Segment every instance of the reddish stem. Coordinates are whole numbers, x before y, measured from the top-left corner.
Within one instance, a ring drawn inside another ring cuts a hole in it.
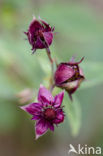
[[[51,56],[51,53],[49,48],[50,47],[46,48],[47,55],[51,64],[51,68],[52,72],[50,84],[50,90],[52,93],[52,89],[53,90],[55,86],[54,87],[53,81],[54,77],[53,79],[54,75],[54,69],[53,64],[54,62]]]

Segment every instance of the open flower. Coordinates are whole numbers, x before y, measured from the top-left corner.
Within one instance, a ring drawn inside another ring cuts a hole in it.
[[[45,87],[41,85],[39,90],[38,97],[38,102],[36,103],[32,103],[21,107],[21,109],[22,109],[27,112],[33,116],[32,119],[32,120],[36,120],[35,131],[36,135],[36,139],[37,139],[45,133],[46,133],[49,128],[52,131],[54,131],[54,125],[57,125],[63,122],[64,120],[64,115],[63,110],[61,106],[63,99],[64,95],[64,91],[63,91],[57,95],[53,98],[53,97],[50,92],[51,91],[48,91]]]
[[[77,89],[80,85],[81,82],[85,79],[84,76],[84,75],[80,67],[79,68],[79,64],[83,61],[84,58],[82,58],[79,62],[75,62],[73,57],[71,60],[71,61],[63,63],[61,63],[59,64],[55,73],[54,76],[55,85],[58,87],[65,89],[68,93],[71,99],[72,99],[72,96],[71,96]]]
[[[51,28],[49,24],[44,21],[40,19],[41,20],[38,20],[34,17],[31,23],[30,24],[28,31],[24,33],[27,35],[30,45],[31,44],[33,52],[35,52],[36,49],[40,49],[47,48],[51,45],[53,38],[53,34],[54,28]]]

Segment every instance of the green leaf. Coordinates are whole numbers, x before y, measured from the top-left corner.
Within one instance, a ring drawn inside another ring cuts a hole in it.
[[[81,124],[81,108],[80,104],[78,100],[74,95],[73,97],[73,101],[70,101],[70,100],[67,94],[66,94],[64,99],[64,103],[65,107],[66,116],[68,119],[71,129],[72,134],[73,136],[77,136],[79,132]]]

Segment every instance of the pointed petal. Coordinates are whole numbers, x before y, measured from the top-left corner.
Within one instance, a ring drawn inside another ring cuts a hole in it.
[[[40,115],[35,115],[30,119],[33,120],[40,120],[41,119],[41,115],[39,114]]]
[[[37,139],[41,136],[47,132],[48,128],[48,124],[42,119],[38,121],[37,120],[35,127],[36,139]]]
[[[40,87],[38,95],[38,101],[44,104],[44,105],[47,104],[51,104],[49,103],[53,102],[53,97],[50,91],[46,89],[43,85],[40,85]]]
[[[40,112],[42,108],[42,104],[38,103],[33,103],[23,106],[20,107],[20,108],[32,115],[38,115]]]
[[[48,128],[52,131],[54,131],[54,127],[53,123],[48,123]]]
[[[63,99],[64,95],[64,91],[61,92],[57,95],[54,97],[54,107],[56,108],[61,106]]]
[[[58,124],[64,121],[64,114],[62,110],[58,110],[57,113],[56,118],[53,122],[53,123]]]

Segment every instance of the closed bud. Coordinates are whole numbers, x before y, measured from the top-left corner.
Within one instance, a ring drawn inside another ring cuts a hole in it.
[[[38,20],[34,17],[31,23],[30,24],[29,28],[27,32],[23,32],[27,35],[28,39],[29,42],[32,47],[33,53],[37,50],[35,49],[42,49],[47,48],[51,45],[53,38],[53,34],[54,28],[50,27],[50,25],[44,21],[40,19],[41,20]]]
[[[71,99],[72,99],[72,94],[77,90],[81,83],[85,78],[81,68],[80,69],[79,65],[83,60],[85,58],[82,58],[79,62],[75,62],[73,57],[71,60],[72,61],[61,63],[59,64],[55,73],[54,78],[55,84],[56,86],[66,90],[68,93]]]

